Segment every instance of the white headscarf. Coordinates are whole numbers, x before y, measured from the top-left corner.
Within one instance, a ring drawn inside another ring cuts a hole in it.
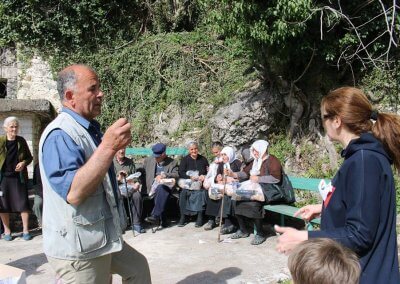
[[[233,147],[227,146],[225,147],[221,150],[221,154],[226,154],[226,155],[229,159],[229,163],[231,163],[236,159],[235,150],[234,151]]]
[[[256,140],[252,145],[250,149],[250,153],[254,160],[251,172],[258,172],[258,175],[263,161],[263,157],[264,155],[267,151],[269,144],[267,141],[263,140]],[[256,158],[253,153],[253,149],[257,151],[259,154],[259,158]],[[268,157],[269,156],[266,156],[264,160]]]

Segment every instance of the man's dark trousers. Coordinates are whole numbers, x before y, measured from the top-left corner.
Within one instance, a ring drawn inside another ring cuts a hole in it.
[[[168,186],[164,185],[158,185],[156,189],[156,191],[154,199],[154,207],[151,215],[155,217],[161,217],[161,216],[165,209],[171,190]]]

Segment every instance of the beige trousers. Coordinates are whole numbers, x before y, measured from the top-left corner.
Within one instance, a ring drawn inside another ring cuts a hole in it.
[[[119,274],[122,278],[123,283],[137,283],[144,284],[151,283],[151,279],[150,272],[147,260],[143,255],[127,244],[123,241],[123,247],[121,251],[88,260],[66,260],[58,259],[47,256],[49,263],[55,271],[57,275],[61,278],[63,283],[70,284],[74,283],[85,284],[110,284],[110,274]]]

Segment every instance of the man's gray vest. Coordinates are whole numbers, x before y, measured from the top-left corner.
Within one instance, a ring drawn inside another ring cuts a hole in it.
[[[39,146],[39,158],[40,168],[43,186],[44,201],[43,212],[43,241],[45,254],[54,258],[73,260],[80,259],[89,259],[122,250],[122,235],[123,231],[126,227],[126,215],[121,197],[118,191],[118,207],[115,199],[110,178],[107,174],[95,193],[90,196],[83,202],[76,206],[71,205],[53,190],[42,165],[51,157],[43,157],[42,151],[44,142],[50,132],[55,129],[61,129],[67,133],[73,140],[78,145],[82,147],[85,153],[86,161],[90,158],[93,153],[97,148],[89,133],[67,113],[63,112],[52,122],[47,127],[42,135]]]

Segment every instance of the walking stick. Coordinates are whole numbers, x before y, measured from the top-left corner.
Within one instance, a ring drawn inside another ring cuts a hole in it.
[[[126,176],[127,175],[123,175],[125,186],[127,197],[128,206],[129,216],[131,223],[131,230],[133,231],[134,229],[133,218],[131,210],[130,198],[127,185]]]
[[[222,222],[223,217],[224,199],[226,186],[227,180],[227,178],[224,171],[223,177],[224,187],[223,185],[222,197],[220,211],[219,229],[218,232],[218,242],[221,242],[220,236],[221,238]],[[225,166],[224,164],[224,168],[225,170]]]

